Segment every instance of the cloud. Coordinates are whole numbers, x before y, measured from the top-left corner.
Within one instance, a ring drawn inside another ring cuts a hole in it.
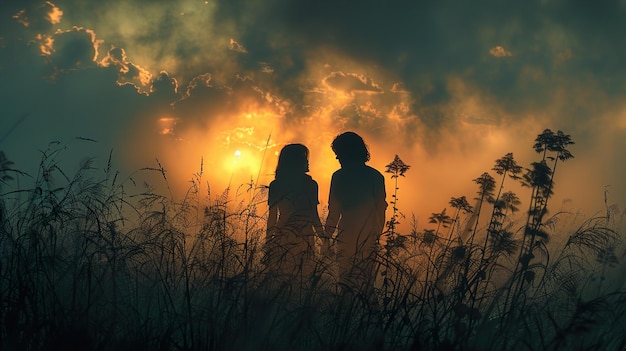
[[[602,183],[616,184],[625,171],[619,162],[625,132],[623,115],[626,48],[621,44],[626,8],[621,2],[602,3],[592,8],[582,3],[527,2],[503,5],[495,1],[480,5],[458,1],[422,2],[403,0],[381,6],[379,2],[364,0],[357,8],[349,2],[268,0],[264,2],[228,1],[109,1],[97,4],[73,0],[59,4],[3,5],[12,21],[0,21],[3,42],[0,48],[0,71],[4,79],[0,91],[7,99],[6,116],[30,115],[17,130],[38,131],[21,140],[35,147],[52,138],[71,138],[80,134],[122,146],[129,165],[145,165],[145,161],[163,157],[178,177],[186,179],[203,156],[211,158],[213,172],[224,168],[234,173],[231,146],[264,159],[271,172],[271,154],[286,142],[303,141],[312,149],[312,173],[322,181],[337,165],[327,145],[336,133],[350,128],[363,134],[373,149],[375,166],[384,166],[397,153],[419,173],[408,187],[417,200],[410,204],[421,211],[447,204],[447,196],[466,195],[473,190],[471,180],[490,168],[492,161],[511,151],[527,162],[533,161],[532,140],[544,128],[560,129],[572,135],[577,144],[576,159],[566,165],[582,173],[587,163],[601,171],[589,179],[589,189],[598,189]],[[560,184],[576,190],[575,180],[558,180]],[[13,150],[19,149],[17,139],[10,137]],[[615,186],[616,195],[624,194],[623,186]],[[251,169],[261,166],[250,160]],[[267,148],[266,157],[258,151]]]
[[[149,88],[152,83],[152,74],[146,69],[129,61],[126,52],[123,48],[111,47],[104,58],[98,63],[103,67],[114,67],[118,72],[118,78],[117,82],[119,85],[130,84],[134,86],[139,92],[150,92]]]
[[[163,117],[158,119],[159,125],[160,125],[160,129],[159,134],[164,135],[174,135],[174,128],[179,120],[178,118],[167,117]]]
[[[400,82],[395,82],[390,90],[393,93],[409,93],[409,92],[406,88],[404,83]]]
[[[501,46],[499,46],[499,45],[494,47],[489,50],[489,54],[492,56],[500,58],[503,57],[510,57],[514,55],[512,53]]]
[[[49,40],[44,37],[47,42],[49,52],[47,56],[49,61],[56,71],[62,71],[87,67],[95,66],[98,55],[98,49],[102,41],[97,39],[94,31],[78,27],[74,27],[66,31],[58,30]]]
[[[51,7],[50,11],[47,14],[46,19],[52,24],[59,24],[63,15],[63,11],[58,7],[51,2],[47,1],[46,4],[47,5]]]
[[[50,1],[40,2],[33,2],[32,4],[28,4],[28,0],[24,2],[21,2],[19,10],[15,10],[11,17],[23,26],[40,33],[50,29],[54,25],[60,23],[61,19],[63,16],[63,11]]]
[[[179,89],[178,82],[175,77],[171,77],[166,71],[161,71],[151,82],[150,96],[155,99],[162,101],[169,101],[173,105],[175,101],[179,94]]]
[[[229,50],[241,53],[248,53],[248,52],[244,46],[233,39],[231,38],[229,42],[229,47],[228,45]]]
[[[79,1],[71,0],[64,4],[64,16],[63,23],[75,23],[88,24],[83,26],[92,29],[102,38],[106,38],[108,44],[125,49],[131,61],[138,66],[148,69],[153,76],[164,70],[176,76],[179,81],[189,81],[196,75],[206,72],[211,72],[220,79],[218,71],[226,70],[233,71],[227,67],[237,65],[238,58],[232,59],[237,52],[229,50],[230,38],[239,38],[237,28],[230,24],[222,24],[215,17],[216,5],[214,1],[207,2],[187,0],[174,2],[166,1],[144,1],[140,0],[126,1],[111,1],[99,4],[95,7]],[[237,39],[238,43],[246,41]]]
[[[259,62],[259,64],[261,72],[265,73],[270,74],[274,73],[275,70],[274,69],[272,66],[265,62]]]
[[[353,96],[355,93],[376,94],[383,93],[383,89],[369,77],[354,73],[333,72],[322,80],[322,82],[332,89],[340,91]]]

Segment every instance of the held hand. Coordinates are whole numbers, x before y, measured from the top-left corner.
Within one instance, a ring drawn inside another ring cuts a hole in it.
[[[271,227],[266,230],[266,243],[270,241],[276,236],[278,231],[276,227]]]
[[[322,238],[321,251],[322,256],[333,257],[335,256],[335,248],[333,244],[332,239],[326,238]]]
[[[265,242],[263,244],[263,249],[266,254],[268,254],[276,247],[277,243],[277,238],[279,233],[275,226],[272,228],[268,228],[266,232]]]

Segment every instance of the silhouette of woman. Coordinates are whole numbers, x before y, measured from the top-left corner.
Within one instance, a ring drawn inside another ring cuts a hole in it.
[[[340,169],[333,173],[331,181],[328,208],[329,212],[325,225],[325,234],[323,240],[323,249],[329,250],[330,241],[336,230],[336,257],[338,265],[340,282],[355,288],[364,288],[369,289],[373,286],[375,274],[375,262],[378,246],[378,241],[385,223],[385,213],[387,206],[384,176],[380,172],[365,164],[370,158],[370,154],[362,138],[354,132],[346,132],[337,136],[331,144],[332,149],[341,165]]]
[[[268,253],[267,264],[276,272],[307,276],[312,272],[315,249],[315,237],[321,235],[322,227],[317,209],[318,201],[318,184],[310,175],[306,174],[309,170],[308,156],[310,151],[303,144],[288,144],[282,148],[279,156],[274,179],[270,184],[268,197],[269,213],[267,223],[267,235],[266,240]]]

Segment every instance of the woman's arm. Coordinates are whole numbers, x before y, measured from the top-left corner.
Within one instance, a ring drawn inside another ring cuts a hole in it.
[[[274,206],[270,206],[269,211],[267,222],[266,237],[266,239],[270,239],[272,236],[276,234],[277,229],[276,224],[277,224],[278,212],[278,206],[276,205],[272,205]]]
[[[268,196],[268,201],[269,211],[267,220],[266,235],[266,239],[270,239],[274,235],[276,234],[277,228],[276,226],[277,224],[279,214],[277,201],[274,199],[275,195],[274,182],[272,182],[269,187]]]
[[[385,180],[382,174],[378,173],[377,181],[374,187],[374,198],[376,213],[376,231],[382,233],[386,222],[386,215],[385,215],[388,204],[386,201],[386,197]]]
[[[329,194],[328,211],[328,215],[324,226],[325,230],[325,234],[324,236],[327,240],[331,239],[337,227],[341,215],[339,202],[336,196],[336,184],[337,182],[335,174],[332,175],[330,189]]]

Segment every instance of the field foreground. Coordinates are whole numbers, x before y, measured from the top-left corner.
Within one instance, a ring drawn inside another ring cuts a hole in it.
[[[479,185],[479,206],[473,209],[459,198],[451,200],[454,216],[438,213],[430,218],[436,229],[415,229],[410,233],[396,233],[394,225],[397,215],[395,207],[378,257],[379,267],[374,296],[358,288],[337,285],[332,257],[317,257],[315,271],[309,276],[282,276],[264,266],[265,219],[258,206],[265,201],[265,188],[252,185],[241,192],[228,190],[221,194],[200,194],[201,173],[194,175],[188,194],[178,201],[130,178],[120,179],[108,164],[104,173],[87,160],[76,174],[68,175],[57,167],[58,150],[45,153],[31,187],[15,189],[15,178],[23,177],[5,157],[0,158],[0,349],[7,350],[76,349],[87,350],[579,350],[626,350],[626,290],[622,289],[624,273],[623,213],[615,206],[608,206],[604,215],[587,219],[567,212],[546,216],[551,187],[537,181],[538,165],[527,173],[532,204],[526,220],[507,220],[510,205],[484,175],[474,181]],[[492,215],[485,221],[478,220],[481,211]],[[163,168],[142,170],[165,175]]]

